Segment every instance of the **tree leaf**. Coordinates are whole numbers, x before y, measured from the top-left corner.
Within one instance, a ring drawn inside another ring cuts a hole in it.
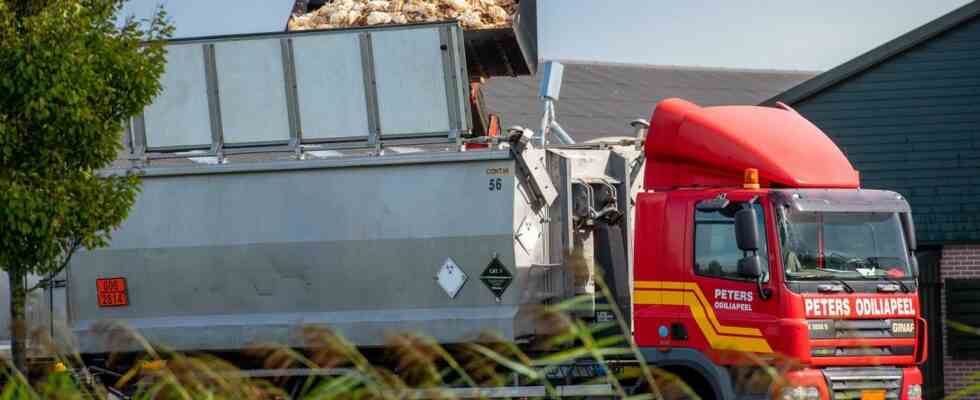
[[[0,81],[0,247],[0,268],[15,276],[24,276],[28,273],[43,275],[61,269],[79,244],[91,249],[106,246],[110,232],[126,218],[139,190],[139,178],[104,176],[93,172],[110,165],[118,151],[122,122],[140,112],[160,90],[159,81],[165,66],[165,49],[161,46],[144,44],[145,40],[166,39],[173,28],[158,15],[163,26],[142,30],[137,26],[117,27],[115,14],[120,11],[120,0],[27,0],[15,2],[0,1]]]

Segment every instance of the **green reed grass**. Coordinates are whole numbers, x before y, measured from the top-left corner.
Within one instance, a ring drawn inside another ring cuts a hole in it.
[[[591,359],[613,372],[612,363],[630,363],[639,369],[638,376],[624,376],[611,372],[590,383],[610,384],[617,398],[640,399],[697,399],[696,391],[669,371],[643,364],[640,349],[630,335],[608,333],[610,329],[629,333],[629,324],[615,304],[610,289],[597,275],[598,296],[609,300],[605,307],[615,315],[615,321],[591,325],[570,315],[591,300],[583,297],[540,308],[539,319],[555,329],[555,333],[522,347],[489,333],[469,344],[443,345],[428,337],[409,333],[391,336],[382,349],[361,350],[328,327],[309,327],[303,330],[304,348],[296,349],[273,343],[255,345],[245,352],[256,359],[264,369],[282,371],[300,369],[317,372],[314,376],[287,378],[253,378],[234,365],[214,355],[172,352],[149,343],[135,332],[117,324],[105,324],[116,340],[127,340],[143,349],[138,360],[112,384],[92,378],[78,354],[63,349],[49,338],[37,339],[49,350],[61,355],[58,361],[68,366],[67,370],[42,373],[30,381],[8,365],[0,370],[3,383],[0,399],[107,399],[122,395],[135,399],[189,400],[194,399],[360,399],[455,398],[446,388],[487,388],[514,384],[545,387],[549,397],[556,397],[559,392],[547,376],[560,366],[575,360]],[[751,354],[732,353],[745,365],[768,376],[768,382],[779,385],[782,374],[796,365],[787,360],[762,359]],[[108,362],[123,362],[126,357],[114,354]]]

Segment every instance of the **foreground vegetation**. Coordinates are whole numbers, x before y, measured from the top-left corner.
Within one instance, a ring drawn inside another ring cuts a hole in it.
[[[555,328],[556,333],[529,346],[518,346],[488,334],[472,343],[444,346],[426,337],[410,334],[390,336],[384,348],[361,350],[326,327],[308,327],[303,333],[306,346],[301,350],[270,344],[258,344],[247,350],[248,370],[241,369],[242,359],[234,363],[213,354],[181,354],[152,346],[136,334],[119,325],[105,324],[102,329],[110,330],[114,340],[136,341],[144,350],[138,354],[117,354],[104,362],[119,375],[87,369],[79,355],[60,349],[49,338],[39,337],[34,340],[60,355],[59,363],[28,380],[9,364],[0,373],[5,380],[0,399],[98,399],[121,398],[148,399],[335,399],[457,398],[462,394],[459,390],[500,387],[509,385],[536,386],[544,390],[544,397],[558,397],[555,375],[559,367],[573,361],[593,363],[605,372],[593,378],[575,383],[608,385],[616,398],[651,399],[698,398],[705,388],[703,383],[689,385],[671,371],[647,367],[631,337],[619,333],[628,331],[624,318],[616,306],[608,306],[617,317],[615,321],[591,325],[570,316],[586,300],[582,297],[541,310],[539,322]],[[745,360],[746,366],[757,374],[738,377],[745,384],[761,385],[761,391],[778,384],[782,370],[794,366],[789,362],[780,362],[781,367],[768,366],[746,354],[732,354]],[[605,298],[611,298],[608,289],[602,289]]]
[[[168,38],[173,29],[161,9],[148,21],[129,20],[118,23],[124,0],[0,0],[0,267],[8,276],[13,364],[22,371],[26,368],[25,337],[25,299],[39,286],[27,287],[27,276],[54,276],[65,268],[78,249],[96,249],[108,245],[112,231],[125,220],[139,190],[138,176],[104,176],[95,172],[110,165],[122,149],[121,138],[125,122],[142,111],[160,91],[160,80],[165,68],[165,49],[159,40]]]

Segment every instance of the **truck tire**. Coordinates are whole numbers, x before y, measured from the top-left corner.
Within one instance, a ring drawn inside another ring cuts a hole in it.
[[[714,391],[712,385],[703,375],[695,370],[684,367],[673,367],[666,370],[676,375],[681,382],[674,383],[681,389],[687,389],[693,391],[696,396],[702,400],[716,400]],[[681,399],[694,398],[685,390],[681,390]],[[683,388],[684,384],[688,388]]]
[[[711,384],[702,374],[695,370],[690,368],[679,366],[661,367],[661,371],[677,379],[661,379],[656,382],[659,391],[665,400],[717,400],[715,393]],[[646,382],[640,380],[634,387],[634,394],[650,393],[650,388]]]

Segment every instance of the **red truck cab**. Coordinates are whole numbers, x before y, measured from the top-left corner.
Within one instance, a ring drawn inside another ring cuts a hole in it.
[[[917,367],[926,357],[925,321],[921,317],[916,285],[915,236],[908,202],[895,192],[860,189],[859,176],[842,152],[825,134],[793,110],[744,106],[703,108],[682,100],[661,101],[653,115],[645,147],[647,160],[643,192],[638,195],[636,205],[633,300],[634,337],[658,365],[677,365],[699,373],[713,390],[703,392],[718,398],[764,396],[779,399],[810,399],[911,400],[921,398],[921,375]],[[753,365],[772,365],[781,372],[762,389],[739,384],[737,372]]]

